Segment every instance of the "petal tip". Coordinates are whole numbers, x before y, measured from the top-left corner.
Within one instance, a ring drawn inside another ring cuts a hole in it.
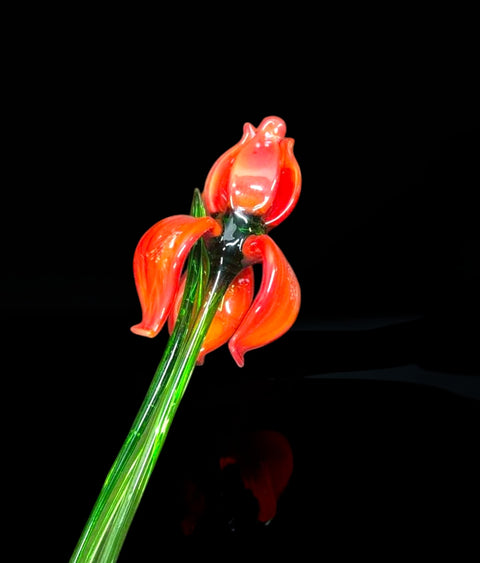
[[[241,368],[244,367],[244,354],[245,352],[241,350],[237,347],[235,337],[232,337],[232,338],[229,342],[228,346],[232,356],[237,365]]]
[[[150,338],[152,338],[156,336],[158,332],[157,332],[150,328],[142,326],[142,324],[133,325],[130,329],[133,333],[138,335],[143,336]]]

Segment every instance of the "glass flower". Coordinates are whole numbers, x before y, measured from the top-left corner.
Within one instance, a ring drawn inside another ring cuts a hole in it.
[[[109,563],[116,560],[196,364],[203,362],[206,354],[227,342],[233,358],[239,366],[243,366],[245,353],[273,341],[285,333],[295,321],[300,307],[300,288],[293,269],[268,233],[291,213],[299,197],[301,185],[300,170],[293,153],[293,140],[285,137],[286,129],[284,121],[277,117],[266,117],[257,128],[247,123],[241,140],[218,159],[207,176],[203,192],[195,190],[190,215],[175,215],[157,222],[141,238],[135,250],[133,264],[135,281],[142,311],[142,320],[130,329],[136,334],[154,338],[168,321],[171,334],[150,386],[129,433],[107,476],[71,559],[72,563],[102,562]],[[276,496],[282,487],[270,490],[270,500],[262,505],[261,518],[269,518],[275,509]],[[256,495],[272,475],[270,470],[260,475],[260,480],[248,480],[248,485]],[[262,264],[262,278],[256,295],[253,275],[255,264]]]
[[[207,332],[196,363],[202,363],[206,354],[227,342],[233,358],[240,367],[244,365],[244,356],[247,351],[266,345],[284,334],[294,323],[298,314],[301,300],[299,283],[292,268],[280,249],[267,233],[289,215],[298,200],[301,187],[300,169],[293,153],[293,139],[285,137],[286,127],[284,121],[277,117],[267,117],[255,128],[247,122],[241,140],[218,159],[207,176],[202,196],[207,215],[203,217],[177,215],[158,222],[145,233],[136,249],[134,259],[134,274],[143,314],[142,321],[130,329],[135,333],[150,337],[156,336],[170,316],[169,327],[172,331],[183,293],[182,273],[187,256],[196,242],[203,237],[210,253],[220,269],[223,262],[235,262],[238,271],[229,285]],[[252,265],[261,263],[263,267],[262,279],[258,293],[252,301],[254,283]]]

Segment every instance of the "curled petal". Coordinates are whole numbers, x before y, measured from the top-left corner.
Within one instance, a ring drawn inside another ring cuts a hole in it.
[[[190,250],[195,242],[209,230],[216,236],[220,234],[221,228],[217,222],[211,217],[196,218],[188,215],[175,215],[159,221],[146,232],[140,240],[135,251],[133,265],[135,282],[142,310],[142,322],[132,327],[132,332],[144,336],[155,337],[161,329],[167,318],[174,301],[174,297],[178,287],[183,266]]]
[[[282,157],[281,146],[286,129],[285,122],[280,118],[272,116],[263,120],[257,129],[255,137],[245,144],[239,152],[231,169],[229,192],[230,202],[232,209],[246,212],[253,215],[263,216],[269,211],[275,201],[281,171]]]
[[[293,325],[299,312],[301,297],[300,287],[294,271],[277,245],[268,235],[251,235],[246,240],[243,246],[243,253],[246,259],[252,263],[263,262],[263,272],[262,281],[257,295],[239,327],[229,342],[229,348],[235,361],[241,368],[244,364],[244,354],[248,351],[265,345],[275,340],[281,336]]]
[[[263,119],[257,129],[247,122],[244,127],[244,133],[241,140],[218,159],[208,174],[203,193],[204,202],[210,214],[223,213],[231,210],[262,217],[269,230],[284,220],[294,208],[300,195],[301,181],[300,169],[293,152],[294,139],[286,138],[286,124],[280,117],[270,116]]]
[[[300,195],[301,187],[301,171],[293,152],[294,139],[290,138],[286,138],[281,141],[280,146],[282,161],[275,198],[271,207],[265,215],[265,225],[270,229],[282,222],[291,212],[295,206]]]
[[[211,169],[207,177],[204,188],[203,195],[204,202],[207,209],[210,214],[225,212],[228,206],[228,192],[230,173],[232,165],[243,146],[251,139],[255,137],[256,129],[249,123],[245,123],[242,137],[240,141],[221,156],[217,160]]]
[[[205,355],[218,348],[227,342],[236,330],[252,302],[254,290],[254,282],[253,269],[250,265],[238,274],[227,290],[223,299],[208,330],[197,360],[198,365],[203,364]],[[185,275],[176,296],[174,305],[168,319],[168,327],[170,332],[172,332],[179,312],[183,295],[185,284]]]

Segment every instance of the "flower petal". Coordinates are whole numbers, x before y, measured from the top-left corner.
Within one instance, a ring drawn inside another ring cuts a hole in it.
[[[249,123],[245,123],[242,137],[240,141],[216,160],[207,177],[202,195],[207,209],[210,214],[225,212],[228,207],[228,190],[231,167],[236,157],[243,146],[256,135],[256,129]]]
[[[300,195],[301,187],[301,171],[293,152],[294,139],[290,138],[286,138],[281,140],[280,147],[282,158],[281,170],[275,197],[272,206],[265,215],[265,225],[270,229],[282,222],[291,212],[295,206]]]
[[[300,287],[294,271],[277,245],[268,235],[251,235],[246,240],[243,246],[243,253],[246,259],[253,263],[261,261],[263,265],[263,275],[259,291],[237,330],[229,342],[229,348],[234,359],[241,368],[244,364],[244,354],[248,351],[265,345],[275,340],[281,336],[293,325],[299,312],[301,297]]]
[[[144,336],[153,337],[157,335],[167,318],[174,300],[185,260],[191,248],[198,239],[209,230],[217,237],[221,232],[221,227],[212,217],[205,217],[197,218],[187,215],[175,215],[159,221],[146,232],[140,240],[135,251],[133,264],[135,281],[143,315],[142,322],[132,327],[132,332]]]
[[[254,291],[254,283],[253,268],[250,266],[241,271],[236,277],[227,290],[223,299],[208,330],[197,360],[197,365],[202,365],[206,355],[226,343],[234,333],[251,304]],[[168,319],[168,328],[170,333],[172,332],[180,309],[184,290],[186,277],[184,275],[176,296],[174,305]]]
[[[282,153],[281,146],[286,129],[285,122],[280,118],[272,116],[263,120],[257,129],[255,137],[246,143],[239,152],[231,168],[229,191],[230,203],[231,208],[254,215],[264,216],[272,206],[276,196],[280,176],[282,160]]]
[[[277,507],[277,501],[286,487],[291,477],[293,469],[293,453],[289,442],[285,436],[279,432],[268,430],[258,430],[240,435],[238,439],[228,445],[224,456],[220,457],[219,464],[221,470],[230,465],[237,464],[245,489],[250,490],[259,503],[259,509],[257,519],[261,522],[268,522],[276,515]]]

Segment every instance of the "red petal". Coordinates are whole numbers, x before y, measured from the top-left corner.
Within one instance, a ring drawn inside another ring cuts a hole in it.
[[[229,348],[237,364],[242,367],[244,363],[244,354],[248,351],[265,345],[275,340],[285,333],[292,326],[296,319],[299,311],[301,298],[300,286],[293,270],[276,243],[267,235],[252,235],[246,239],[243,248],[243,253],[245,257],[253,262],[263,261],[263,275],[260,288],[250,308],[229,343]]]
[[[263,120],[257,129],[255,137],[243,146],[239,152],[231,169],[229,191],[230,205],[232,209],[240,210],[253,215],[264,216],[272,206],[275,200],[281,173],[282,157],[282,151],[281,147],[286,128],[285,122],[280,118],[272,116]]]
[[[291,138],[286,138],[281,141],[280,147],[282,156],[282,164],[275,198],[271,207],[265,216],[265,225],[270,229],[282,222],[291,212],[297,203],[301,189],[301,171],[293,152],[294,140]]]
[[[205,205],[209,214],[213,214],[221,212],[225,212],[228,206],[228,189],[231,167],[237,155],[245,143],[255,136],[256,130],[250,123],[245,123],[242,137],[240,141],[221,156],[218,159],[214,164],[209,173],[206,180],[203,193],[203,197]]]
[[[205,233],[211,230],[216,237],[221,233],[221,226],[211,217],[196,218],[188,215],[176,215],[159,221],[144,234],[137,246],[135,251],[133,264],[135,281],[143,315],[142,322],[132,327],[131,331],[142,336],[155,337],[161,329],[169,314],[179,282],[184,262],[193,244]]]
[[[201,365],[204,361],[205,355],[220,347],[228,341],[237,328],[252,302],[254,287],[253,267],[247,267],[237,276],[227,290],[223,299],[208,330],[197,360],[197,364]],[[175,302],[168,320],[168,327],[170,332],[172,332],[179,312],[185,285],[185,275],[181,282],[180,288],[176,295]]]

